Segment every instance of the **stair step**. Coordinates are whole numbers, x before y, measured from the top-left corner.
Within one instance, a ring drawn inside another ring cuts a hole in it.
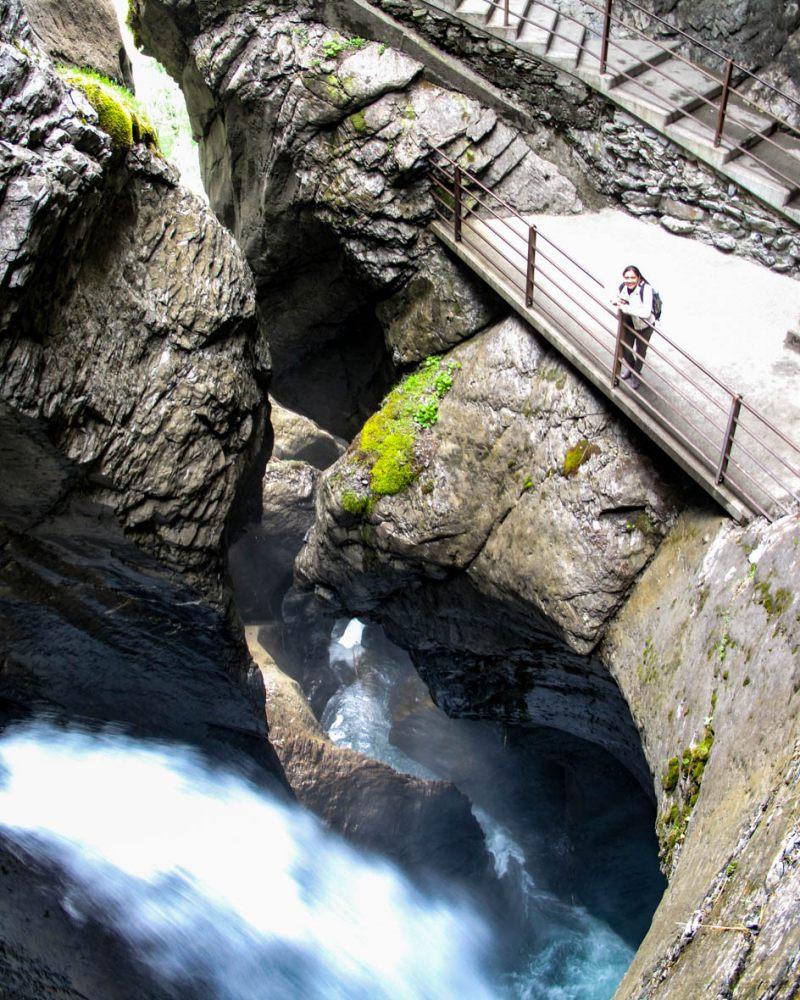
[[[492,162],[481,181],[489,188],[497,188],[508,175],[523,161],[530,151],[528,145],[521,139],[517,137],[502,154]]]
[[[785,205],[794,198],[796,188],[788,182],[781,180],[765,165],[755,160],[748,154],[743,154],[727,166],[726,173],[733,179],[755,193],[772,202],[781,205]]]
[[[587,33],[586,27],[560,14],[557,20],[546,51],[547,58],[562,65],[575,65],[579,58],[584,39]]]
[[[649,70],[654,66],[659,66],[670,60],[670,49],[677,44],[673,42],[665,48],[643,39],[623,39],[609,46],[607,57],[606,74],[599,78],[599,67],[601,38],[591,37],[587,43],[580,65],[580,71],[597,75],[595,79],[602,79],[604,88],[610,89],[621,85],[631,78],[636,78]]]
[[[750,141],[761,132],[775,126],[772,120],[752,109],[733,94],[729,100],[722,142],[719,148],[719,155],[714,157],[718,164],[722,165],[736,158],[745,151],[736,148],[741,144]],[[718,119],[718,106],[704,105],[669,126],[669,134],[708,147],[712,146]]]
[[[459,16],[466,17],[478,16],[483,18],[487,11],[487,0],[463,0],[458,5],[456,9]]]
[[[509,12],[508,27],[512,40],[516,35],[517,27],[527,5],[527,0],[509,0]],[[494,6],[489,9],[489,15],[487,21],[487,25],[493,29],[499,28],[505,30],[506,26],[504,25],[505,15],[505,8],[503,0],[499,0],[499,2]]]
[[[530,7],[526,16],[526,20],[522,22],[518,37],[518,43],[528,51],[534,54],[545,54],[557,16],[557,12],[538,4],[533,3]]]

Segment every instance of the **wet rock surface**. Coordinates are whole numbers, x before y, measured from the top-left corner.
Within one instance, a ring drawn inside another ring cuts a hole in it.
[[[790,996],[797,984],[798,927],[796,917],[799,888],[797,822],[800,769],[797,701],[800,689],[798,616],[800,525],[797,516],[740,529],[710,510],[683,514],[608,631],[601,652],[622,688],[642,735],[659,801],[658,833],[670,883],[650,930],[617,996],[681,998],[701,995]]]
[[[475,170],[521,208],[573,213],[582,206],[576,188],[532,137],[508,126],[476,101],[426,81],[421,63],[377,42],[347,38],[308,18],[309,12],[242,4],[212,16],[205,6],[142,0],[136,7],[141,38],[183,84],[192,118],[201,137],[201,154],[212,207],[235,234],[256,275],[260,303],[270,329],[279,398],[337,432],[350,437],[378,403],[391,377],[384,334],[374,315],[374,299],[389,296],[426,266],[433,249],[423,229],[434,213],[429,178],[423,174],[429,147],[444,145],[460,154],[469,148]],[[475,298],[474,281],[455,276],[451,265],[448,280],[464,287],[453,290],[455,303]],[[325,398],[334,392],[349,422],[336,424]],[[467,309],[449,335],[476,332]],[[408,352],[398,349],[400,364]]]
[[[481,829],[470,811],[470,801],[449,782],[424,780],[397,771],[354,750],[337,746],[327,737],[312,712],[300,686],[280,669],[259,640],[259,628],[253,625],[246,630],[251,653],[263,676],[270,727],[270,737],[297,800],[354,843],[392,858],[407,870],[455,879],[474,888],[488,877],[490,866]]]
[[[408,648],[444,706],[463,714],[480,713],[565,726],[586,737],[599,716],[619,717],[612,739],[616,752],[632,760],[635,741],[620,697],[602,665],[586,659],[672,521],[681,500],[648,456],[644,446],[566,366],[517,319],[508,319],[453,350],[446,358],[454,365],[452,387],[440,403],[436,425],[416,435],[417,480],[398,494],[380,497],[359,516],[347,511],[349,495],[369,494],[370,474],[355,440],[348,453],[323,476],[317,503],[317,521],[296,564],[300,582],[351,612],[376,617]]]
[[[126,526],[150,549],[219,591],[219,552],[225,521],[245,469],[262,444],[266,408],[264,394],[269,372],[269,356],[247,264],[230,236],[198,200],[178,187],[172,168],[140,147],[112,155],[108,138],[91,123],[93,113],[77,92],[66,88],[45,60],[6,44],[0,54],[11,77],[3,96],[6,172],[3,229],[10,239],[5,255],[4,335],[0,344],[1,397],[24,412],[45,418],[58,447],[90,471],[97,498],[118,510]],[[55,298],[41,294],[47,286]]]
[[[130,89],[132,84],[132,71],[120,33],[116,14],[111,0],[24,0],[25,11],[36,39],[41,47],[55,62],[90,68]]]
[[[97,731],[109,726],[146,740],[166,740],[194,745],[208,758],[237,768],[280,795],[288,795],[282,771],[269,744],[263,708],[263,686],[230,622],[172,572],[128,541],[112,510],[95,502],[81,470],[57,453],[38,423],[0,404],[0,701],[0,726],[42,715],[57,725],[79,725]],[[108,929],[93,920],[74,922],[62,875],[39,865],[4,841],[0,846],[0,979],[2,994],[11,998],[160,997],[165,994]]]

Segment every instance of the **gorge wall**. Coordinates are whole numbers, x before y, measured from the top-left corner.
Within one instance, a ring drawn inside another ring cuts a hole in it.
[[[292,202],[295,271],[300,247],[340,249],[328,265],[357,276],[360,308],[371,300],[388,353],[398,364],[420,361],[431,351],[448,352],[420,370],[373,412],[347,452],[308,486],[316,493],[316,521],[297,562],[298,587],[286,603],[287,626],[302,636],[313,624],[342,612],[380,620],[395,641],[407,648],[440,705],[454,713],[512,721],[545,721],[604,742],[638,774],[658,798],[660,846],[671,884],[619,995],[621,997],[790,996],[797,987],[795,932],[789,916],[796,887],[797,518],[770,526],[732,527],[683,486],[678,475],[515,320],[503,320],[497,303],[485,301],[472,320],[446,335],[454,301],[465,302],[468,280],[448,261],[449,278],[436,285],[420,226],[429,215],[421,153],[455,103],[465,113],[458,129],[437,133],[457,149],[511,134],[513,150],[520,119],[500,120],[473,98],[448,96],[446,89],[420,78],[420,68],[378,43],[352,44],[300,11],[195,5],[190,19],[167,2],[137,4],[140,34],[183,80],[209,170],[219,188],[212,202],[228,218],[259,275],[259,297],[266,311],[277,301],[288,316],[281,281],[271,271],[287,248],[273,206]],[[610,177],[635,179],[624,202],[643,213],[696,222],[731,236],[732,248],[792,272],[796,269],[795,235],[754,208],[756,225],[733,232],[738,197],[719,191],[719,204],[698,205],[703,188],[715,182],[683,161],[673,172],[664,145],[649,137],[650,179],[640,166],[624,170],[611,143],[604,172],[596,159],[569,152],[585,142],[602,149],[591,128],[627,139],[629,123],[605,119],[591,98],[536,77],[533,114],[522,138],[569,197],[561,202],[551,186],[543,205],[574,209],[599,201],[577,164]],[[425,429],[398,426],[425,378],[445,377],[434,423]],[[278,110],[250,139],[225,136],[249,107]],[[413,282],[424,282],[428,304],[409,322]],[[331,343],[314,332],[324,304],[334,308],[333,298],[305,314],[312,344]],[[466,43],[486,64],[503,61],[481,38]],[[429,12],[417,12],[414,25],[446,32]],[[550,135],[544,125],[549,109],[568,117]],[[530,184],[508,181],[507,197],[512,201]],[[407,436],[382,449],[387,427]],[[163,22],[182,45],[163,46]],[[336,148],[335,170],[319,151]],[[304,149],[290,148],[294,135],[304,135]],[[301,107],[311,132],[299,127]],[[290,83],[274,67],[288,68]]]
[[[627,763],[658,800],[659,834],[670,885],[619,997],[792,996],[798,990],[797,869],[798,518],[738,529],[705,506],[674,471],[553,353],[466,275],[423,232],[432,210],[424,157],[433,142],[471,153],[489,181],[521,208],[574,212],[598,197],[543,119],[523,129],[480,102],[430,82],[419,62],[378,43],[352,43],[296,7],[137,0],[136,31],[182,82],[199,137],[212,206],[236,240],[178,186],[169,168],[145,149],[115,150],[81,97],[65,86],[33,44],[19,7],[6,2],[0,64],[4,105],[3,306],[0,366],[4,399],[24,413],[2,412],[6,452],[23,472],[3,480],[3,709],[12,718],[41,705],[69,717],[122,721],[222,751],[243,751],[342,829],[365,809],[361,793],[388,795],[411,831],[402,846],[434,855],[449,833],[424,817],[466,830],[463,855],[479,870],[478,837],[452,788],[396,778],[327,744],[295,688],[265,656],[254,670],[236,626],[210,602],[227,603],[221,552],[235,499],[252,491],[271,443],[266,423],[269,331],[282,401],[296,403],[334,432],[355,438],[347,451],[328,434],[316,463],[298,447],[277,452],[257,489],[258,529],[288,538],[284,577],[312,522],[287,607],[288,628],[300,643],[344,611],[377,619],[411,654],[439,703],[455,714],[558,726],[601,742]],[[435,385],[436,419],[412,428],[409,407]],[[443,350],[384,400],[397,371]],[[264,686],[280,765],[266,741]],[[62,674],[53,667],[52,645],[67,651]],[[273,614],[285,583],[270,592]],[[57,309],[41,295],[52,286]],[[30,650],[32,625],[42,642]]]

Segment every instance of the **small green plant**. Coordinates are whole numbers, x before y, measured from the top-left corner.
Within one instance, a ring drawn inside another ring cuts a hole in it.
[[[431,400],[420,405],[417,409],[414,415],[414,420],[420,427],[427,428],[431,427],[438,421],[438,400]]]
[[[522,488],[524,492],[533,488],[534,484],[533,480],[530,475],[527,475],[523,481]]]
[[[293,33],[296,37],[301,47],[306,47],[309,43],[309,36],[307,27],[303,26],[298,26],[293,29]]]
[[[680,774],[680,761],[678,757],[674,756],[669,759],[666,770],[662,778],[662,786],[665,792],[672,792],[677,786]]]
[[[336,38],[332,39],[328,39],[323,42],[323,50],[325,57],[329,59],[335,58],[344,51],[361,49],[368,44],[366,40],[358,36],[348,39]]]
[[[381,56],[385,53],[387,49],[387,45],[385,43],[381,43],[378,49],[378,53],[380,57]]]
[[[738,868],[738,863],[736,860],[732,860],[727,866],[725,870],[727,876],[732,877],[736,872]]]
[[[600,453],[600,449],[598,445],[591,443],[585,439],[581,439],[576,445],[568,450],[565,456],[562,468],[562,475],[565,477],[572,477],[577,473],[582,464],[591,457]]]
[[[353,516],[361,516],[365,511],[369,502],[369,497],[358,493],[352,490],[346,490],[341,497],[341,508],[347,513]]]

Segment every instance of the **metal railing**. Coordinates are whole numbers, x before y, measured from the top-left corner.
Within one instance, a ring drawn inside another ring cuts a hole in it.
[[[548,34],[548,51],[554,40],[562,40],[576,50],[576,66],[585,68],[593,61],[601,75],[611,75],[611,90],[625,81],[645,99],[665,113],[667,126],[686,118],[696,126],[698,134],[712,146],[723,149],[725,163],[744,155],[787,188],[783,205],[788,205],[800,192],[800,167],[773,136],[781,131],[800,141],[800,128],[782,118],[739,89],[745,78],[767,88],[800,112],[800,102],[699,40],[646,11],[632,0],[601,0],[602,6],[590,0],[582,0],[583,5],[603,19],[599,33],[588,22],[560,9],[556,1],[540,0],[526,4],[524,13],[513,11],[509,0],[485,0],[487,10],[484,19],[487,32],[493,15],[501,15],[504,28],[516,28],[516,38],[510,43],[533,57],[518,40],[526,24]],[[614,3],[618,10],[625,8],[646,14],[669,28],[672,33],[712,53],[725,67],[721,76],[688,58],[671,45],[649,35],[614,12]],[[668,58],[689,67],[707,82],[700,88],[675,78],[663,64]],[[643,73],[652,71],[659,83],[678,88],[689,97],[681,103],[671,100],[662,89],[641,80]],[[657,48],[658,52],[648,58],[630,49],[631,33]],[[742,116],[747,111],[731,105],[732,96],[769,123],[759,128]],[[777,153],[782,166],[768,162],[753,149],[762,143]],[[531,6],[552,13],[555,17],[548,25],[527,15]],[[474,28],[472,23],[434,0],[422,1]],[[581,30],[577,38],[558,29],[562,22],[571,22]],[[613,54],[621,55],[630,61],[627,70],[620,65],[608,68]],[[623,38],[612,38],[612,29],[615,25],[626,33]],[[699,115],[702,110],[710,114],[711,123]],[[743,133],[738,138],[731,133],[737,129]]]
[[[790,512],[800,501],[800,446],[686,351],[656,323],[636,331],[620,310],[613,308],[603,283],[576,259],[442,150],[433,150],[431,168],[436,216],[455,242],[469,248],[487,273],[504,282],[517,303],[552,325],[599,382],[604,382],[612,399],[621,392],[685,454],[689,455],[704,484],[723,486],[752,512],[770,519]]]

